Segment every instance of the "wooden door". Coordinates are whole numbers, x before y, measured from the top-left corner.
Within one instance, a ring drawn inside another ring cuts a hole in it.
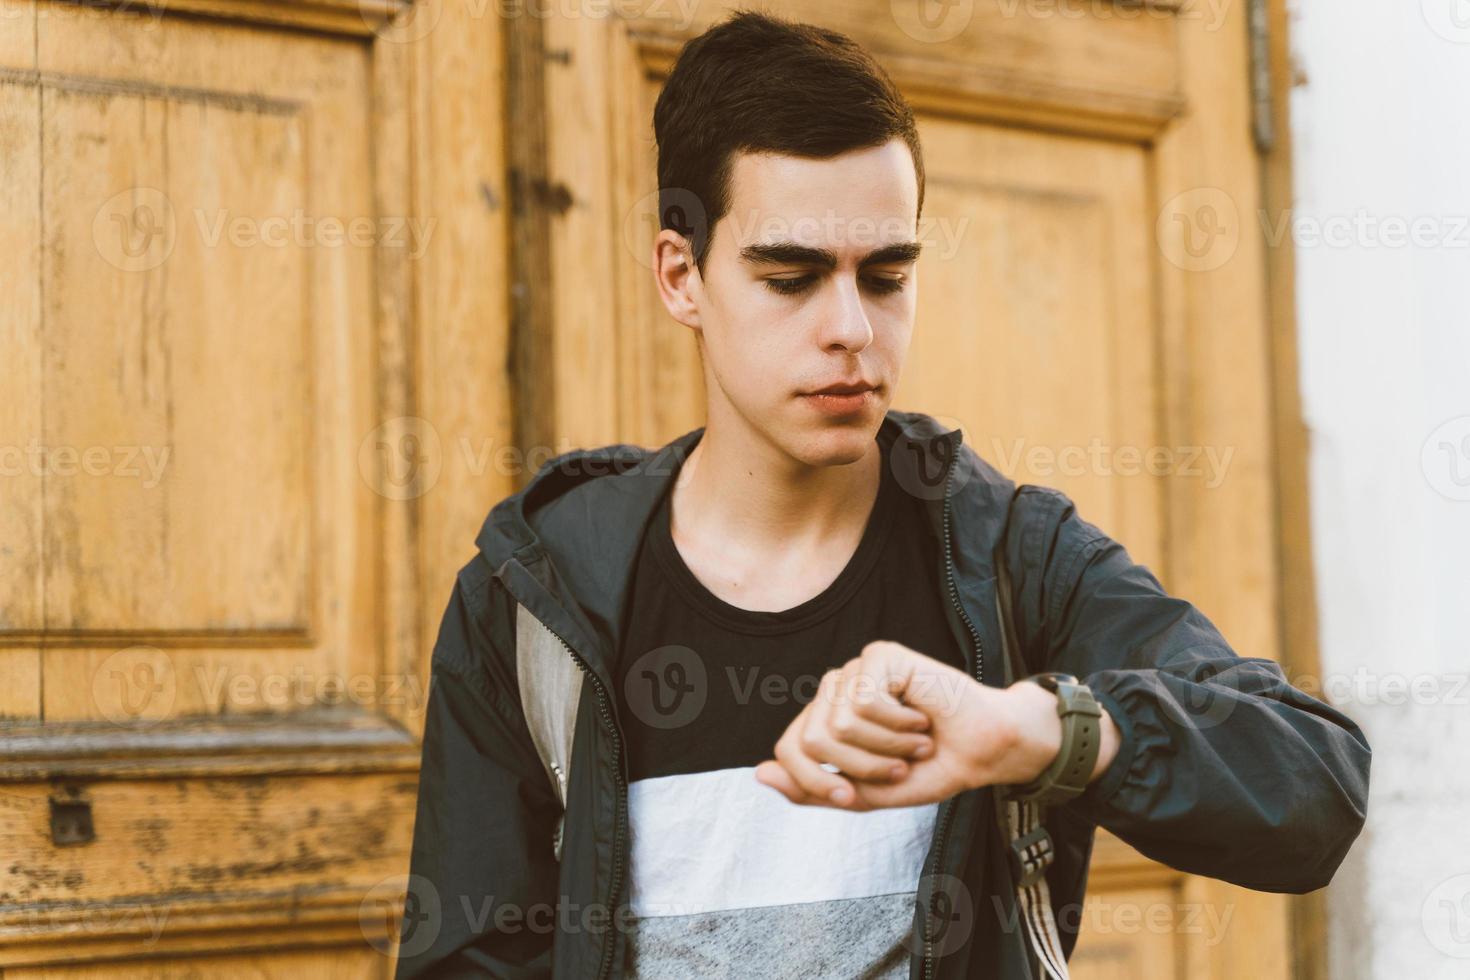
[[[1171,589],[1198,603],[1246,655],[1277,656],[1266,305],[1262,244],[1241,221],[1259,207],[1244,4],[1032,4],[987,0],[945,5],[865,0],[838,4],[799,0],[779,5],[780,14],[841,29],[874,51],[920,113],[928,183],[916,337],[894,406],[943,416],[984,456],[1018,480],[1055,485],[1076,499],[1082,514],[1118,538]],[[730,5],[709,2],[692,8],[660,3],[621,17],[550,17],[511,24],[512,105],[528,131],[513,165],[527,195],[517,223],[516,277],[525,285],[514,322],[521,404],[538,406],[518,422],[529,443],[662,442],[702,422],[703,393],[694,339],[662,311],[646,264],[657,225],[651,107],[682,41],[722,18]],[[1099,841],[1075,964],[1077,977],[1282,977],[1291,969],[1289,908],[1284,899],[1173,872],[1104,834]]]
[[[506,434],[503,164],[498,120],[465,117],[482,100],[499,102],[500,21],[436,4],[180,0],[107,6],[0,0],[0,463],[0,972],[9,977],[387,976],[407,867],[427,656],[450,586],[489,503],[514,487],[515,472],[482,462]]]

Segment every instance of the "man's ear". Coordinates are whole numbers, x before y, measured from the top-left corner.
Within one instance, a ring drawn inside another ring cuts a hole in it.
[[[686,238],[671,229],[660,230],[653,244],[653,270],[662,301],[672,317],[677,321],[696,330],[701,326],[696,298],[702,286],[699,270],[694,266],[692,251]]]

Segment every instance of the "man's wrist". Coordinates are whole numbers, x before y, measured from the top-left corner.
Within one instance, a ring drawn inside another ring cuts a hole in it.
[[[1013,717],[1017,729],[1012,770],[1002,782],[1020,784],[1029,782],[1040,776],[1056,758],[1062,745],[1062,721],[1057,712],[1058,697],[1030,679],[1014,682],[1007,690],[1014,704]],[[1101,709],[1099,720],[1100,749],[1088,782],[1094,782],[1102,776],[1118,753],[1120,742],[1119,729],[1104,705],[1098,705]]]

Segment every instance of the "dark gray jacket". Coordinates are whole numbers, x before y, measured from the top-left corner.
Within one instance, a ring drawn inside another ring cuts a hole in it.
[[[478,552],[458,573],[433,653],[409,884],[397,977],[602,978],[622,976],[627,856],[626,770],[612,679],[632,570],[644,529],[675,468],[704,433],[701,427],[656,450],[623,444],[566,453],[545,465],[526,487],[494,506],[477,538]],[[1046,875],[1068,954],[1074,942],[1095,826],[1104,827],[1148,856],[1175,868],[1266,891],[1305,892],[1326,885],[1364,823],[1371,751],[1359,728],[1338,711],[1292,687],[1272,660],[1239,657],[1211,622],[1188,601],[1168,595],[1152,573],[1078,513],[1064,493],[1040,486],[1017,486],[926,414],[892,410],[882,423],[900,432],[892,458],[900,483],[925,502],[934,530],[950,624],[980,682],[1003,684],[994,591],[996,548],[1004,548],[1014,581],[1014,616],[1030,669],[1072,673],[1085,681],[1119,725],[1122,747],[1108,771],[1081,796],[1045,815],[1057,854]],[[987,787],[960,794],[942,804],[915,906],[913,977],[1031,977],[1015,914],[1014,866]],[[518,602],[560,639],[585,675],[577,722],[560,863],[553,857],[552,834],[560,809],[531,737],[517,694],[515,616]]]

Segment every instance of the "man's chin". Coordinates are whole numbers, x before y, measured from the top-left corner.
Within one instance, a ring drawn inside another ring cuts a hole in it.
[[[861,460],[870,450],[883,416],[882,412],[871,408],[860,415],[844,417],[837,419],[807,411],[801,412],[797,425],[790,430],[787,451],[793,456],[810,465],[847,465]]]

